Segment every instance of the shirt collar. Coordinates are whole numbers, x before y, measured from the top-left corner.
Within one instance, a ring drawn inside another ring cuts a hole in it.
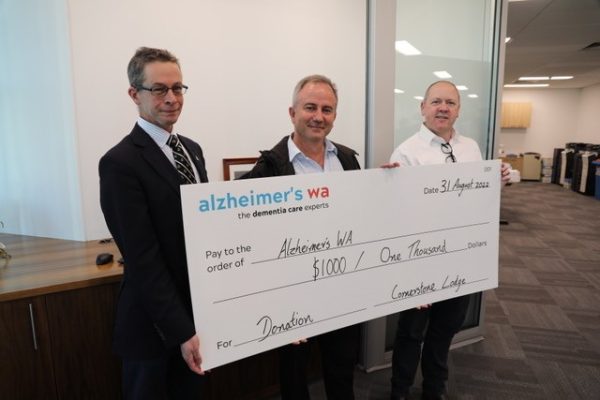
[[[433,132],[423,123],[420,128],[418,135],[420,139],[424,141],[428,144],[431,144],[432,142],[440,144],[445,143],[445,140],[440,137]],[[454,133],[450,140],[450,144],[457,143],[461,141],[461,136],[458,131],[454,128]]]
[[[307,158],[296,145],[293,140],[291,134],[288,140],[288,145],[289,161],[292,162],[300,153],[303,157]],[[336,155],[338,154],[338,150],[336,146],[329,140],[325,137],[325,145],[326,153],[330,153],[332,152]]]
[[[141,117],[138,117],[137,123],[156,143],[162,149],[166,144],[171,134],[167,131],[162,128],[161,127],[151,123]]]

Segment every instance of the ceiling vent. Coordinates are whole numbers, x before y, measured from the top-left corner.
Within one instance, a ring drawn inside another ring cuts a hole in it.
[[[589,50],[598,49],[600,48],[600,42],[594,42],[590,44],[581,49],[581,51],[585,51]]]

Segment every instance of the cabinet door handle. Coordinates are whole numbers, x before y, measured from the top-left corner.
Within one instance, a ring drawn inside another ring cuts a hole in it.
[[[34,348],[36,351],[38,350],[37,337],[33,312],[33,307],[31,303],[29,303],[29,311],[31,327],[32,331],[33,343]]]

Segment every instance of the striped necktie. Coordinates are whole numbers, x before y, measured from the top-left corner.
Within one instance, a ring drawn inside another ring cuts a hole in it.
[[[177,136],[173,134],[168,139],[167,143],[172,149],[176,168],[180,176],[181,183],[184,184],[196,183],[195,177],[190,161],[188,157],[185,153]]]

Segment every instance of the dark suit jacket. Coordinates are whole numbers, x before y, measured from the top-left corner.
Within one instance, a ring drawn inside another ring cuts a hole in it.
[[[184,239],[179,179],[178,172],[148,134],[136,124],[130,134],[105,154],[99,162],[100,186],[100,201],[107,225],[125,261],[124,273],[117,305],[113,344],[115,352],[125,358],[134,359],[157,358],[195,335],[193,320]],[[197,169],[201,182],[208,182],[202,150],[198,144],[187,138],[179,136]]]

